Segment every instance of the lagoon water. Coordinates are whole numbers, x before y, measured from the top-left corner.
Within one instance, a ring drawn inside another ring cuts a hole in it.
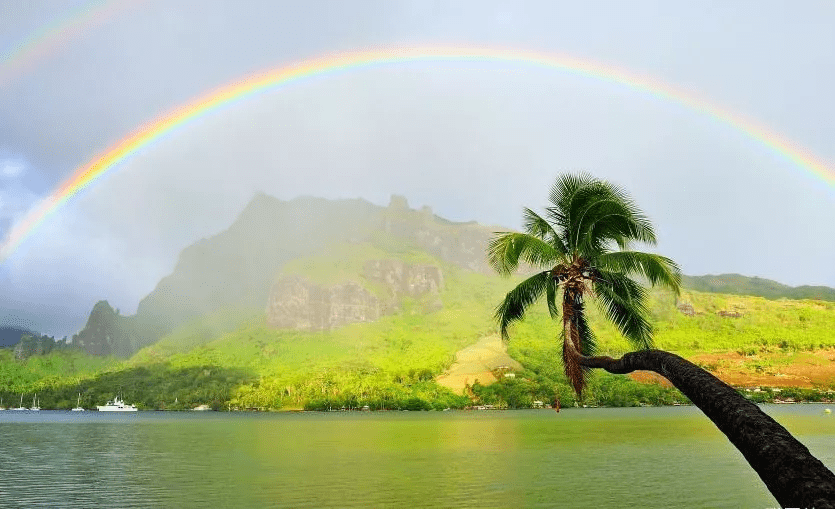
[[[582,409],[519,411],[339,413],[288,413],[140,412],[134,414],[0,411],[0,506],[5,507],[641,507],[765,508],[778,506],[760,480],[726,438],[694,407]],[[831,469],[835,468],[835,418],[820,405],[769,405],[762,407],[804,443]]]

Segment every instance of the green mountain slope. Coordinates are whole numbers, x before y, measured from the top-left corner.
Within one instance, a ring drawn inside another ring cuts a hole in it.
[[[308,197],[285,201],[262,194],[255,196],[232,225],[225,231],[197,242],[183,250],[173,272],[161,280],[153,291],[140,302],[134,316],[116,316],[103,328],[92,315],[87,328],[113,331],[106,334],[93,334],[94,341],[88,341],[90,353],[112,353],[125,357],[148,345],[180,327],[202,319],[225,309],[249,310],[246,315],[262,309],[276,276],[291,262],[318,256],[321,267],[309,274],[317,281],[338,268],[339,254],[333,252],[335,246],[345,244],[365,244],[385,253],[411,252],[413,256],[430,256],[464,269],[488,273],[483,250],[494,229],[473,223],[455,223],[434,215],[430,209],[411,210],[403,197],[393,196],[389,207],[379,207],[363,200],[328,200]],[[684,277],[685,286],[698,291],[763,296],[769,298],[818,298],[824,300],[835,300],[835,289],[820,287],[789,287],[769,280],[733,275]]]
[[[785,298],[790,299],[814,299],[828,301],[835,301],[835,289],[823,286],[804,286],[792,287],[767,279],[755,277],[749,277],[738,274],[719,274],[721,275],[684,276],[682,282],[684,287],[697,291],[726,294],[758,296],[773,299]]]
[[[140,302],[135,319],[137,334],[134,345],[140,347],[155,342],[159,337],[182,324],[204,315],[229,306],[263,307],[275,274],[289,260],[324,250],[328,245],[355,237],[366,237],[372,227],[381,221],[381,208],[361,200],[330,201],[322,199],[302,198],[286,202],[264,195],[257,195],[228,230],[190,246],[183,251],[172,274],[162,279],[154,290]]]
[[[300,198],[284,201],[261,194],[255,197],[228,230],[197,242],[183,250],[173,272],[161,280],[153,291],[140,302],[135,316],[118,316],[112,327],[120,332],[109,337],[109,343],[89,352],[104,351],[127,355],[155,342],[173,330],[224,309],[263,309],[271,286],[286,263],[296,259],[327,254],[335,245],[369,243],[387,252],[420,251],[444,261],[470,270],[485,271],[484,246],[493,229],[473,223],[456,223],[435,216],[430,209],[412,210],[402,197],[393,196],[389,207],[380,207],[363,200],[328,200],[317,198]]]
[[[163,361],[180,368],[208,365],[231,366],[257,374],[259,382],[242,390],[235,402],[239,407],[299,407],[323,397],[352,394],[385,407],[404,394],[449,405],[455,396],[431,381],[452,363],[455,352],[492,331],[492,308],[512,282],[459,268],[419,250],[391,247],[390,238],[377,243],[343,244],[331,246],[328,254],[294,260],[286,265],[279,276],[300,276],[323,285],[334,285],[349,281],[357,282],[378,295],[385,293],[385,288],[378,288],[363,275],[363,264],[372,258],[433,265],[443,269],[444,286],[438,296],[442,304],[441,309],[427,312],[426,299],[401,298],[396,312],[369,323],[356,323],[328,331],[281,330],[267,326],[263,310],[248,314],[242,310],[228,309],[179,328],[136,354],[129,363],[136,366]]]
[[[136,316],[123,317],[105,301],[98,303],[78,341],[94,353],[132,355],[128,360],[64,353],[16,362],[0,370],[0,396],[9,401],[23,392],[38,392],[45,408],[72,406],[79,391],[85,401],[102,403],[118,390],[144,408],[188,408],[205,403],[217,408],[307,408],[352,407],[392,408],[459,407],[476,402],[523,408],[558,396],[565,405],[575,401],[561,371],[556,326],[542,306],[512,330],[507,352],[525,367],[513,377],[488,386],[470,380],[467,394],[455,394],[434,382],[450,366],[457,351],[497,332],[492,313],[504,294],[518,279],[505,280],[490,272],[485,263],[485,246],[494,228],[442,220],[426,209],[412,210],[396,196],[387,208],[356,200],[331,201],[308,198],[287,202],[259,195],[228,230],[185,249],[175,269],[142,303]],[[835,378],[816,364],[817,378],[790,378],[790,367],[822,358],[818,352],[835,347],[835,304],[816,300],[780,300],[687,290],[677,298],[666,292],[653,292],[650,306],[656,328],[656,345],[697,360],[745,385],[755,374],[760,384],[828,387]],[[585,395],[584,403],[619,405],[671,403],[683,399],[676,391],[655,385],[639,384],[627,378],[595,373]],[[620,355],[629,346],[591,305],[589,316],[603,354]],[[310,307],[317,308],[319,329],[300,323],[286,329],[269,325],[276,309],[302,315]],[[756,286],[742,277],[722,279],[724,292]],[[692,288],[701,278],[688,278],[687,287]],[[423,284],[429,293],[409,292]],[[785,292],[786,286],[758,285]]]

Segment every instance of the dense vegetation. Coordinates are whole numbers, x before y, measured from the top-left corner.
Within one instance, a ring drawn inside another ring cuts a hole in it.
[[[36,392],[43,408],[72,408],[79,392],[85,405],[102,404],[118,392],[142,408],[186,409],[205,403],[217,409],[241,408],[274,409],[285,408],[332,409],[369,407],[375,409],[461,408],[472,404],[489,404],[514,408],[529,407],[536,400],[551,403],[557,396],[564,407],[576,404],[615,406],[687,402],[677,391],[654,384],[638,383],[627,377],[596,373],[591,377],[582,401],[576,401],[559,364],[559,352],[552,321],[545,310],[532,310],[526,321],[514,326],[507,351],[525,367],[512,378],[502,378],[494,385],[473,384],[466,396],[453,393],[433,382],[451,363],[455,352],[486,334],[497,333],[491,319],[493,305],[513,282],[445,266],[444,309],[426,316],[417,312],[420,303],[405,303],[404,311],[372,323],[355,324],[326,333],[271,330],[263,322],[263,311],[231,308],[180,328],[126,361],[110,357],[95,357],[77,350],[59,351],[15,361],[12,350],[0,349],[0,382],[4,404],[16,404],[23,393],[26,404]],[[684,291],[677,300],[670,292],[652,292],[649,307],[656,329],[656,346],[690,356],[708,352],[798,352],[835,347],[835,302],[779,300]],[[617,356],[631,349],[614,327],[606,322],[595,307],[588,308],[591,325],[596,329],[600,353]],[[781,394],[765,390],[748,396],[766,401],[778,397],[811,400],[822,397],[818,391],[785,388]],[[675,307],[684,303],[691,304],[695,313],[689,317]],[[739,312],[739,317],[719,316],[719,310]]]
[[[492,319],[496,305],[518,280],[506,280],[469,267],[483,252],[468,247],[489,229],[444,221],[427,210],[411,211],[401,199],[387,209],[356,200],[341,204],[312,199],[283,202],[263,196],[256,198],[229,230],[184,250],[177,268],[141,306],[137,316],[124,317],[104,300],[96,304],[86,326],[75,339],[84,350],[28,339],[17,359],[12,349],[0,349],[0,395],[5,406],[30,402],[36,392],[43,408],[72,408],[80,392],[83,406],[102,404],[119,392],[142,408],[186,409],[205,404],[217,409],[322,409],[361,408],[382,409],[459,408],[479,403],[516,408],[559,399],[563,406],[665,404],[685,400],[677,391],[654,384],[642,384],[623,376],[593,373],[581,402],[572,393],[562,371],[554,323],[545,309],[532,309],[525,322],[514,325],[507,351],[524,369],[490,386],[475,382],[462,394],[455,394],[433,381],[452,364],[456,351],[498,331]],[[752,373],[772,363],[756,354],[794,355],[835,346],[835,303],[816,300],[778,300],[685,290],[677,297],[661,291],[650,293],[649,310],[657,347],[690,357],[710,352],[737,352],[749,356]],[[373,323],[357,323],[327,332],[275,330],[265,324],[264,309],[270,280],[282,275],[301,275],[323,286],[352,279],[379,296],[382,290],[362,277],[361,269],[365,260],[383,258],[440,266],[443,272],[442,310],[428,313],[421,299],[404,299],[398,312]],[[615,328],[604,320],[595,306],[586,308],[601,354],[618,356],[632,349]],[[323,239],[308,239],[310,230],[332,238],[326,249]],[[266,239],[264,230],[284,232]],[[759,392],[751,397],[766,398],[772,393]],[[809,400],[811,393],[800,391],[799,396]],[[325,204],[328,211],[311,213]]]

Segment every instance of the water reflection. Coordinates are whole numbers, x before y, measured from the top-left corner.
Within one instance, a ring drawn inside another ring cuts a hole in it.
[[[20,413],[0,412],[0,505],[12,507],[491,507],[602,507],[615,506],[767,507],[776,505],[758,478],[728,441],[694,408],[647,408],[509,412],[412,412],[321,414],[144,413],[120,416],[61,412]],[[767,408],[832,469],[834,462],[835,417],[827,419],[814,404],[781,408]]]

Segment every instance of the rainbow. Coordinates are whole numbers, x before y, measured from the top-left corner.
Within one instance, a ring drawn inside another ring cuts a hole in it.
[[[51,22],[41,26],[5,52],[0,54],[0,85],[15,76],[21,75],[26,66],[31,66],[34,62],[66,44],[71,39],[86,31],[94,25],[103,23],[111,16],[129,6],[138,4],[141,0],[125,0],[118,2],[111,0],[95,0],[65,13]]]
[[[581,76],[616,84],[678,104],[710,117],[721,123],[738,130],[827,184],[835,185],[835,171],[809,151],[758,124],[741,116],[730,112],[692,93],[657,80],[631,73],[612,66],[560,55],[502,49],[447,47],[395,47],[327,55],[250,76],[214,90],[190,103],[184,105],[141,127],[94,159],[76,169],[72,176],[14,226],[0,250],[0,259],[5,259],[52,213],[73,196],[93,183],[108,171],[167,134],[210,113],[219,108],[269,90],[315,76],[362,68],[413,61],[451,61],[455,62],[470,61],[500,62],[561,70]]]

